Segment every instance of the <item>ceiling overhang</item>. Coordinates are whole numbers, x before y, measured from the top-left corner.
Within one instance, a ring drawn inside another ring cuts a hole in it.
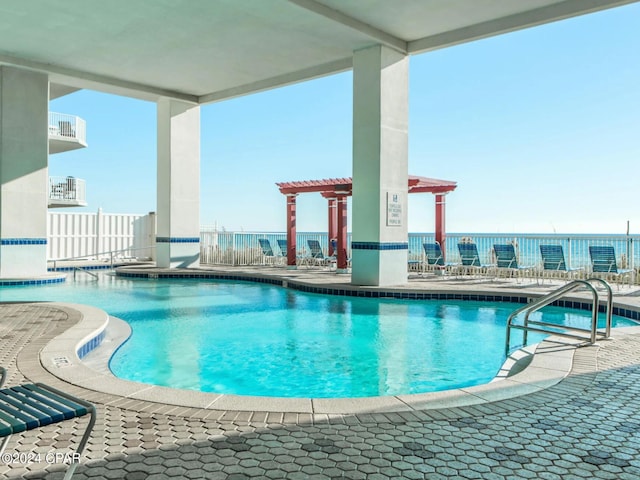
[[[55,94],[85,88],[154,101],[164,97],[197,104],[205,104],[345,71],[352,69],[352,52],[375,45],[382,45],[408,55],[430,51],[592,12],[632,3],[636,0],[450,0],[273,0],[254,2],[243,0],[173,0],[169,2],[154,0],[109,0],[31,0],[27,2],[3,2],[0,6],[0,64],[48,73],[51,84],[63,86]]]

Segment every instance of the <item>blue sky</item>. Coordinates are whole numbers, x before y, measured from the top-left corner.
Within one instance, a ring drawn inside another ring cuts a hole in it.
[[[409,173],[457,181],[458,189],[447,196],[447,230],[451,232],[540,233],[625,233],[628,220],[633,233],[640,233],[639,167],[640,151],[640,36],[640,4],[635,4],[411,57],[410,76]],[[201,224],[247,231],[285,231],[285,201],[274,183],[281,181],[351,176],[352,76],[349,72],[205,106],[201,110]],[[156,105],[152,103],[89,91],[82,91],[51,101],[51,111],[78,115],[86,120],[89,148],[50,156],[50,175],[73,176],[86,179],[88,207],[78,211],[95,212],[100,206],[105,213],[145,213],[156,210]],[[304,194],[298,198],[298,231],[326,231],[326,201],[318,194]],[[410,195],[408,208],[410,232],[433,232],[434,202],[431,194]]]

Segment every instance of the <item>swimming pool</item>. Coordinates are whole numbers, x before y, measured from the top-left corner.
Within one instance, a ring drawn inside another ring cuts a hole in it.
[[[133,330],[132,336],[111,359],[111,370],[120,378],[170,387],[240,395],[325,398],[332,397],[360,397],[428,392],[481,384],[491,380],[502,364],[506,317],[520,304],[459,301],[416,301],[328,296],[304,293],[276,286],[243,282],[183,279],[163,280],[129,279],[103,275],[100,280],[36,287],[11,287],[0,289],[0,301],[31,300],[65,301],[93,305],[129,322]],[[547,307],[545,321],[573,324],[590,315],[586,312]],[[620,317],[614,317],[614,326],[636,324]],[[530,335],[530,343],[543,337]]]

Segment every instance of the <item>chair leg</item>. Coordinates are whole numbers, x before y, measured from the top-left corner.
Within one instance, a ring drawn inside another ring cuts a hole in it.
[[[96,422],[96,412],[95,408],[91,408],[91,414],[90,419],[83,435],[77,449],[76,450],[72,462],[69,466],[63,480],[70,480],[78,465],[80,460],[81,455],[85,448]]]
[[[3,452],[4,454],[4,451],[8,443],[9,439],[11,436],[10,434],[2,439],[2,441],[0,444],[0,454],[1,456]]]

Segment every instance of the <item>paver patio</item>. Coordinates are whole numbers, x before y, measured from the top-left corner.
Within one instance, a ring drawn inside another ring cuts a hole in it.
[[[79,317],[73,310],[40,303],[28,304],[0,304],[0,362],[11,372],[7,384],[41,381],[95,403],[99,412],[98,423],[74,478],[143,480],[190,478],[217,479],[270,478],[349,478],[353,479],[424,478],[512,479],[517,478],[576,479],[587,478],[640,479],[640,329],[615,330],[611,339],[576,349],[569,375],[553,386],[517,397],[458,407],[406,411],[332,414],[219,410],[184,407],[128,398],[71,385],[50,374],[40,363],[39,353],[49,341],[76,323]],[[13,436],[0,463],[0,475],[9,478],[62,478],[66,465],[46,462],[51,453],[65,453],[76,438],[72,421]],[[453,281],[415,279],[411,283],[422,282],[419,288],[469,288],[469,283],[456,287]],[[27,465],[11,462],[20,453],[41,453],[40,461]],[[631,305],[639,305],[637,291],[621,289],[616,296]],[[481,288],[527,288],[520,286],[494,283]]]

